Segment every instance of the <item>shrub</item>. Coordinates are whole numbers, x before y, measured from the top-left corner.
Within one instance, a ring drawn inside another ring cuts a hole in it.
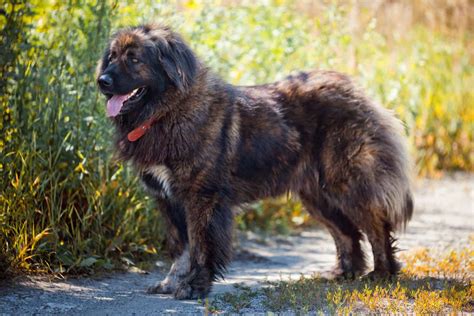
[[[106,3],[96,4],[92,1],[84,1],[79,4],[45,3],[40,1],[33,4],[9,4],[6,9],[7,23],[4,27],[10,41],[8,66],[3,68],[9,81],[5,88],[5,97],[2,101],[2,107],[8,115],[3,117],[2,126],[2,150],[5,154],[2,159],[1,233],[2,251],[15,268],[38,271],[83,272],[95,267],[112,268],[109,258],[124,258],[132,260],[136,254],[154,253],[160,244],[160,228],[157,213],[140,191],[136,190],[136,182],[127,169],[111,160],[109,146],[112,130],[110,124],[106,122],[102,104],[94,84],[94,71],[98,57],[109,35],[110,22],[107,18],[111,9]]]

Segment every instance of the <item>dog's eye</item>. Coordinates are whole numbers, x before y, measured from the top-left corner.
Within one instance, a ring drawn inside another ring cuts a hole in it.
[[[140,61],[136,58],[132,58],[131,60],[133,63],[137,63]]]
[[[108,61],[110,62],[114,59],[116,58],[116,54],[115,53],[111,53],[108,57]]]

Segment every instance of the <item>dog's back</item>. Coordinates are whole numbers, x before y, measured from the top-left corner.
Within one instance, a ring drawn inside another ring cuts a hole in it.
[[[350,210],[357,201],[352,198],[345,200],[349,186],[358,186],[358,190],[365,191],[363,199],[367,203],[371,201],[379,208],[383,208],[394,227],[403,227],[411,217],[413,208],[410,190],[410,167],[407,150],[402,137],[403,131],[401,123],[392,113],[369,100],[352,82],[346,75],[330,71],[299,72],[276,83],[240,88],[247,100],[239,107],[240,113],[241,142],[238,152],[237,177],[257,181],[251,191],[255,194],[262,186],[262,182],[279,183],[272,188],[267,188],[271,195],[277,195],[286,190],[298,193],[301,189],[320,187],[325,195],[340,206]],[[275,174],[278,179],[272,179]]]

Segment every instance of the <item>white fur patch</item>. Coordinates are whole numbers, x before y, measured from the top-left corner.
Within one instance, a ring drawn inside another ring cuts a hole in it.
[[[168,198],[172,196],[172,177],[171,170],[165,166],[163,165],[158,165],[148,168],[147,170],[156,180],[160,182],[163,188],[165,196],[166,197]]]
[[[178,285],[180,280],[187,275],[190,270],[190,256],[188,248],[186,248],[178,259],[172,265],[169,272],[166,277],[163,281],[158,283],[158,284],[163,290],[171,292],[175,290]]]

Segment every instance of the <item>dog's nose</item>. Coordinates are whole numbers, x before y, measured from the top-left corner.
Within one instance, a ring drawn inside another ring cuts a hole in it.
[[[111,76],[107,74],[104,74],[99,77],[98,82],[101,87],[108,87],[112,86],[113,82],[113,81]]]

